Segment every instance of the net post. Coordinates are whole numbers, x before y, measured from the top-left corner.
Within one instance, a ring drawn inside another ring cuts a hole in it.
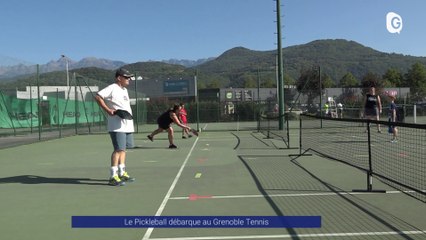
[[[367,171],[367,191],[371,192],[373,190],[372,183],[372,173],[371,171]]]
[[[302,118],[299,114],[299,154],[290,154],[287,156],[292,157],[308,156],[312,156],[312,154],[305,153],[308,151],[306,151],[302,153]]]
[[[299,116],[299,155],[302,155],[302,118],[303,117]]]
[[[258,115],[258,127],[257,125],[258,129],[258,132],[261,132],[261,114],[259,110]]]
[[[413,107],[413,113],[414,123],[417,123],[416,118],[417,120],[417,113],[416,104],[414,104]]]
[[[267,118],[267,124],[268,122],[267,131],[267,139],[270,139],[270,130],[271,132],[270,123],[270,118]]]
[[[386,190],[373,190],[373,184],[372,186],[373,176],[372,160],[371,147],[371,123],[369,119],[367,122],[367,127],[368,147],[368,158],[369,168],[366,172],[367,176],[367,189],[353,189],[352,192],[369,192],[386,193]]]
[[[290,137],[289,130],[290,132],[289,123],[289,118],[288,113],[285,118],[287,131],[288,149],[289,148],[290,150]]]

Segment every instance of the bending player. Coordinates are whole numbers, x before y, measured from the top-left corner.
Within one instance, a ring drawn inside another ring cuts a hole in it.
[[[175,104],[173,108],[169,109],[158,117],[157,121],[158,125],[158,128],[149,135],[147,136],[150,141],[153,141],[154,136],[159,133],[163,132],[165,130],[168,132],[169,148],[173,149],[178,147],[174,144],[174,131],[172,127],[171,126],[172,123],[174,123],[183,129],[189,131],[191,130],[191,128],[181,123],[178,118],[178,114],[181,109],[181,105]]]

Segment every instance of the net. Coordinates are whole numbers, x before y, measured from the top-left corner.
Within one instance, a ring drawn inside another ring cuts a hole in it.
[[[426,105],[418,104],[397,104],[397,113],[398,121],[401,122],[409,123],[426,124]],[[342,114],[344,118],[349,118],[356,119],[363,118],[363,108],[355,107],[347,107],[342,110]],[[380,119],[386,119],[389,111],[389,106],[384,106],[381,114]]]
[[[404,192],[426,203],[426,158],[424,157],[426,153],[426,126],[418,124],[396,123],[392,123],[398,130],[397,142],[392,141],[393,135],[388,133],[388,129],[391,123],[384,121],[373,121],[358,119],[340,119],[322,118],[314,116],[301,115],[301,150],[312,151],[326,157],[343,162],[359,169],[367,172],[367,174],[378,178],[387,184]],[[380,127],[381,133],[378,132],[378,124]],[[371,186],[367,186],[367,189],[371,190]]]
[[[272,115],[267,116],[261,115],[259,116],[258,131],[260,132],[268,138],[281,138],[289,149],[289,143],[290,139],[289,138],[289,124],[288,120],[287,115],[281,116],[282,117],[275,115],[276,116]],[[284,126],[282,130],[279,129],[279,121],[281,117],[283,118],[284,122]]]

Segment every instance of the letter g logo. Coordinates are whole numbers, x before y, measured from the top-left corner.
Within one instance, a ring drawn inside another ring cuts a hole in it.
[[[391,33],[396,33],[400,34],[401,31],[403,26],[403,22],[401,16],[393,12],[389,12],[386,16],[386,24],[387,30]]]

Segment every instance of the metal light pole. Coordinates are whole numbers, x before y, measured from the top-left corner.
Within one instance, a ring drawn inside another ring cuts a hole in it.
[[[69,86],[69,63],[68,59],[65,55],[61,55],[61,57],[65,59],[66,63],[66,72],[67,82],[67,86]]]
[[[138,95],[138,89],[137,81],[139,81],[143,80],[143,78],[142,76],[138,76],[138,73],[136,73],[134,78],[135,84],[135,97],[136,101],[135,106],[135,113],[136,129],[136,133],[139,133],[139,112]]]
[[[201,130],[199,126],[199,104],[198,89],[198,85],[197,87],[198,82],[197,77],[198,73],[198,69],[195,73],[194,78],[194,91],[195,89],[194,93],[196,105],[196,109],[197,125],[197,131],[199,131]]]
[[[75,101],[74,99],[75,105],[75,133],[77,136],[78,132],[78,126],[80,114],[79,111],[78,98],[77,85],[77,81],[76,74],[74,71],[73,78],[75,84],[74,87],[74,95]]]
[[[322,89],[323,91],[322,86],[321,71],[320,66],[319,65],[318,67],[318,71],[319,87],[319,92],[320,100],[319,98],[320,104],[320,117],[323,117],[322,106],[323,106],[322,103],[322,95],[323,97]]]
[[[278,90],[279,122],[279,130],[283,130],[284,128],[284,123],[283,119],[284,113],[284,96],[283,69],[282,50],[281,23],[281,19],[280,0],[276,0],[277,25],[277,32],[278,62]]]

